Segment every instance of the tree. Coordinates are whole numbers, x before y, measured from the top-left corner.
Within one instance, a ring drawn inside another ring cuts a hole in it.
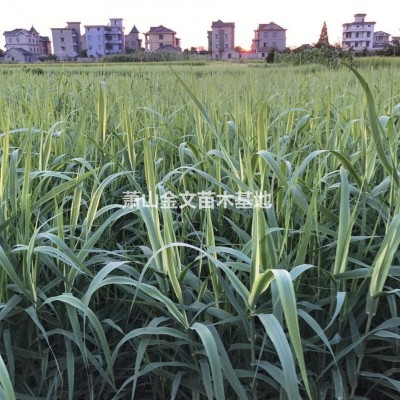
[[[330,46],[329,41],[327,27],[325,20],[320,34],[320,36],[318,42],[316,46],[317,47],[328,47]]]

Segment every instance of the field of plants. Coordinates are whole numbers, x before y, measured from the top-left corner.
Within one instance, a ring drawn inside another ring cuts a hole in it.
[[[285,65],[210,63],[187,65],[88,65],[0,66],[0,400],[217,399],[400,399],[400,165],[400,62],[392,61],[386,63],[358,62],[356,69],[344,65],[331,70],[322,65],[289,66]]]

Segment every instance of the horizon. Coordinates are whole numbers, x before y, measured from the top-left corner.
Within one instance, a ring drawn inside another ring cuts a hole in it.
[[[50,12],[55,3],[48,0],[37,0],[34,4],[25,0],[20,0],[18,10],[8,7],[0,16],[0,27],[2,36],[0,47],[5,50],[4,31],[16,29],[30,29],[32,25],[43,36],[48,36],[52,42],[51,28],[61,28],[66,26],[67,21],[80,21],[83,34],[85,25],[107,25],[110,18],[122,18],[126,35],[135,24],[141,34],[148,31],[150,27],[162,25],[175,31],[180,39],[182,49],[193,47],[203,47],[207,50],[207,31],[211,29],[212,22],[220,19],[224,22],[235,22],[235,46],[239,46],[248,51],[258,25],[273,22],[286,29],[286,47],[297,47],[303,44],[317,43],[324,21],[327,25],[330,44],[341,43],[342,24],[354,21],[354,13],[365,13],[367,21],[376,22],[375,31],[384,31],[393,36],[400,36],[400,22],[396,21],[396,13],[389,12],[391,3],[387,0],[383,0],[378,4],[370,0],[354,0],[350,7],[342,0],[338,2],[310,0],[298,3],[293,0],[285,0],[276,5],[272,5],[270,10],[268,3],[257,0],[249,0],[245,6],[230,4],[228,0],[223,0],[215,4],[208,0],[201,3],[190,1],[182,2],[175,0],[164,2],[157,0],[147,4],[136,11],[137,5],[124,0],[117,0],[112,4],[103,0],[97,2],[80,4],[77,0],[73,0],[63,7],[62,12]],[[44,16],[43,10],[47,10]],[[21,9],[24,13],[20,14]]]

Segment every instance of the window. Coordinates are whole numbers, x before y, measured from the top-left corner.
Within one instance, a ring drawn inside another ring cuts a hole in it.
[[[100,28],[98,26],[97,31],[100,31]]]
[[[9,38],[9,43],[12,43],[12,38]]]
[[[225,38],[227,39],[228,38],[228,34],[225,34]]]
[[[215,44],[215,48],[218,49],[219,48],[218,44],[219,43]]]
[[[359,37],[359,33],[357,31],[356,36],[357,39]]]
[[[92,38],[92,36],[91,35],[87,35],[87,38],[90,42]]]
[[[272,34],[272,35],[275,39],[277,37],[277,33],[275,30]]]
[[[262,57],[265,57],[265,53],[264,52],[260,54],[262,54]]]
[[[18,44],[20,41],[20,39],[18,38],[16,40]]]
[[[372,33],[368,32],[367,33],[367,37],[370,37],[370,34]]]
[[[263,32],[263,37],[266,38],[268,37],[268,32]]]
[[[92,45],[87,46],[89,47],[89,50],[92,50]]]
[[[370,47],[370,41],[367,41],[366,43],[366,47]]]
[[[228,48],[228,43],[225,43],[225,48]]]
[[[31,38],[29,38],[29,43],[31,43]]]
[[[61,51],[65,51],[65,46],[61,46]]]
[[[32,52],[32,48],[30,46],[30,52]]]
[[[263,47],[267,47],[268,43],[269,42],[264,42]]]
[[[276,42],[272,42],[272,47],[275,48],[277,47]]]
[[[165,44],[161,43],[159,44],[159,48],[161,48],[165,46],[163,45]]]
[[[102,41],[102,36],[100,35],[98,35],[97,38],[98,41]]]
[[[215,34],[215,39],[218,39],[219,35],[217,34]]]
[[[159,34],[159,40],[163,40],[164,39],[163,34]]]
[[[354,46],[357,47],[358,47],[358,42],[355,42]]]
[[[346,33],[346,38],[351,38],[351,33]]]
[[[62,38],[64,37],[60,38],[61,42],[64,42],[64,38]]]
[[[228,54],[228,59],[231,59],[232,57],[231,53]]]

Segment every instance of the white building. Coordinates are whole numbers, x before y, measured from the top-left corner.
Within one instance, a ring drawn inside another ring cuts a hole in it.
[[[225,23],[219,20],[212,23],[212,30],[208,32],[209,51],[210,51],[212,55],[212,59],[219,60],[236,59],[240,57],[240,53],[235,50],[235,25],[233,22]]]
[[[90,57],[100,57],[111,54],[121,53],[125,53],[125,37],[123,23],[123,18],[111,18],[109,25],[85,25],[85,36],[87,55]]]
[[[56,55],[58,59],[63,60],[76,59],[74,58],[78,57],[82,49],[81,46],[81,37],[80,22],[67,22],[67,27],[63,28],[51,28],[52,32],[53,45],[54,49],[54,55]]]
[[[382,31],[376,31],[378,32],[374,32],[373,47],[374,50],[384,49],[385,47],[389,45],[390,41],[390,34]]]
[[[36,29],[32,26],[30,30],[22,29],[15,29],[11,31],[5,31],[4,33],[6,44],[6,55],[5,59],[8,61],[32,62],[37,61],[39,56],[47,55],[51,55],[51,43],[48,37],[40,36]],[[15,50],[7,56],[7,54],[10,50]]]
[[[145,47],[147,51],[156,51],[160,50],[173,51],[181,52],[180,43],[180,39],[176,37],[176,32],[162,25],[154,27],[150,27],[150,30],[144,34],[145,36]]]
[[[252,51],[256,59],[257,58],[265,58],[268,52],[272,49],[282,51],[286,49],[286,29],[285,29],[273,22],[268,23],[270,24],[259,24],[258,28],[255,32],[254,38],[252,42]]]
[[[365,49],[369,50],[373,50],[374,32],[374,27],[377,22],[371,22],[365,21],[366,14],[354,14],[355,20],[356,21],[352,22],[343,24],[343,29],[342,46],[343,50],[348,50],[361,51]]]

